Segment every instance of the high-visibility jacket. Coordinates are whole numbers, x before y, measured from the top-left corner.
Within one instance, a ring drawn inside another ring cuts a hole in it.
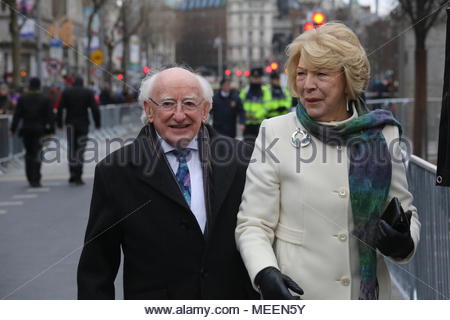
[[[290,110],[292,103],[292,98],[287,88],[270,86],[271,99],[269,103],[268,102],[268,107],[267,118],[270,118],[288,113]]]
[[[242,101],[244,110],[246,115],[246,125],[251,124],[260,124],[267,117],[268,105],[271,99],[271,94],[269,89],[266,85],[262,85],[261,88],[262,92],[262,96],[253,96],[249,90],[250,89],[249,85],[243,88],[240,93],[240,97]]]

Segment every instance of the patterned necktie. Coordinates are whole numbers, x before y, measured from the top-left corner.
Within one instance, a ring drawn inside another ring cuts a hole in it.
[[[183,149],[181,150],[173,150],[173,153],[176,157],[179,164],[176,174],[176,180],[180,187],[184,197],[190,207],[191,204],[191,185],[189,169],[187,163],[187,159],[190,154],[190,149]]]

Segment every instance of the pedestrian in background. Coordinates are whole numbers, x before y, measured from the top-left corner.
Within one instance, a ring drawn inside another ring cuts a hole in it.
[[[9,96],[9,89],[7,84],[3,83],[1,84],[0,85],[0,114],[12,114],[14,110],[14,103]]]
[[[255,287],[259,289],[264,299],[295,299],[300,293],[306,299],[389,299],[391,292],[390,276],[384,260],[385,256],[395,263],[406,263],[414,256],[420,237],[420,224],[412,195],[408,190],[405,168],[398,140],[402,128],[387,109],[369,112],[360,96],[367,86],[370,68],[367,56],[356,35],[342,23],[329,23],[315,29],[304,32],[289,45],[287,67],[288,83],[292,93],[300,98],[295,112],[267,120],[262,123],[248,170],[246,184],[238,217],[236,232],[237,245]],[[265,146],[270,146],[270,153],[266,153]]]
[[[213,119],[213,128],[221,134],[234,138],[236,137],[236,128],[239,120],[240,130],[243,131],[245,126],[245,113],[243,109],[242,102],[237,91],[232,89],[230,79],[222,79],[220,82],[220,87],[214,95],[212,109],[211,111]]]
[[[258,133],[261,123],[267,116],[268,103],[270,102],[271,96],[269,88],[265,85],[263,85],[262,79],[263,73],[263,69],[259,67],[251,69],[250,78],[250,84],[242,89],[240,93],[240,97],[242,102],[246,117],[244,133],[244,140],[253,145]]]
[[[66,88],[63,92],[57,114],[57,124],[59,129],[63,129],[63,112],[66,111],[65,121],[67,132],[68,156],[70,176],[69,183],[77,185],[84,184],[82,177],[84,157],[84,151],[86,146],[89,129],[89,108],[95,124],[95,129],[100,129],[100,114],[98,106],[95,100],[94,93],[92,90],[83,87],[83,78],[77,77],[74,82],[72,87]]]
[[[270,103],[269,101],[268,106],[268,110],[266,118],[270,118],[282,115],[287,113],[291,111],[292,102],[292,98],[290,94],[288,89],[281,86],[280,79],[280,75],[277,71],[272,71],[270,77],[270,83],[269,87],[271,95]]]
[[[115,299],[114,282],[123,256],[124,299],[151,299],[254,299],[257,295],[252,289],[245,268],[237,251],[234,236],[236,217],[244,185],[245,173],[251,153],[249,146],[241,142],[219,134],[206,124],[212,102],[213,90],[205,79],[185,69],[176,67],[163,70],[148,77],[142,81],[139,99],[144,108],[149,124],[145,125],[133,143],[116,151],[97,164],[88,226],[78,268],[78,299]]]
[[[54,117],[49,98],[43,95],[40,89],[40,82],[39,78],[31,78],[29,84],[29,89],[27,93],[23,94],[19,97],[17,105],[15,109],[10,130],[11,135],[15,135],[19,128],[18,134],[22,138],[25,149],[25,170],[28,181],[31,187],[41,187],[41,163],[42,137],[46,134],[51,134],[54,130]]]

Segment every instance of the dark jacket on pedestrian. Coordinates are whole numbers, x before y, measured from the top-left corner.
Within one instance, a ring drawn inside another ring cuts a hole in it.
[[[236,127],[238,119],[240,124],[245,124],[245,113],[243,109],[242,102],[240,98],[238,93],[234,90],[230,91],[228,96],[223,95],[223,94],[219,89],[213,97],[213,103],[211,112],[213,117],[213,126],[215,130],[224,135],[234,138],[236,135]]]
[[[100,128],[100,112],[94,96],[94,92],[88,88],[84,88],[82,80],[78,78],[75,81],[73,86],[68,88],[63,91],[60,104],[57,115],[57,124],[60,129],[63,125],[63,111],[66,110],[65,125],[72,125],[77,128],[83,129],[87,129],[89,125],[89,114],[88,109],[91,109],[93,119],[96,127]]]
[[[36,90],[37,91],[31,91],[19,97],[17,105],[15,109],[10,130],[14,133],[19,129],[18,135],[23,136],[24,134],[43,135],[49,133],[53,133],[54,129],[54,117],[49,98],[45,97],[41,92]]]
[[[187,204],[163,153],[156,142],[156,132],[151,124],[142,129],[134,142],[109,155],[96,166],[92,200],[85,241],[78,268],[78,299],[115,299],[114,283],[123,253],[123,286],[125,299],[254,299],[258,297],[251,287],[247,272],[236,248],[234,236],[237,214],[245,181],[245,174],[250,155],[250,148],[241,142],[216,134],[213,129],[208,128],[209,142],[204,148],[210,155],[210,164],[203,168],[208,171],[205,187],[205,197],[207,212],[206,232],[202,232],[194,215]]]

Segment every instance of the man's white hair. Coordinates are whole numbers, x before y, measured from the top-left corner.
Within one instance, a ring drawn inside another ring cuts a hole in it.
[[[186,67],[180,66],[173,67],[154,70],[147,75],[141,82],[139,93],[138,101],[142,108],[144,107],[144,102],[149,98],[154,86],[158,76],[162,71],[173,68],[179,68],[187,71],[191,73],[198,80],[201,91],[204,99],[212,106],[213,94],[213,90],[209,82],[202,76],[190,70]],[[144,109],[142,109],[141,120],[143,124],[147,124],[148,122],[147,116]]]
[[[158,75],[163,71],[169,69],[168,67],[163,69],[155,70],[146,76],[141,82],[140,91],[138,99],[139,102],[142,107],[144,106],[144,102],[149,98],[154,86],[156,80]],[[206,101],[212,104],[213,90],[209,82],[202,76],[192,71],[185,67],[179,66],[175,68],[179,68],[189,72],[198,80],[203,97]]]

